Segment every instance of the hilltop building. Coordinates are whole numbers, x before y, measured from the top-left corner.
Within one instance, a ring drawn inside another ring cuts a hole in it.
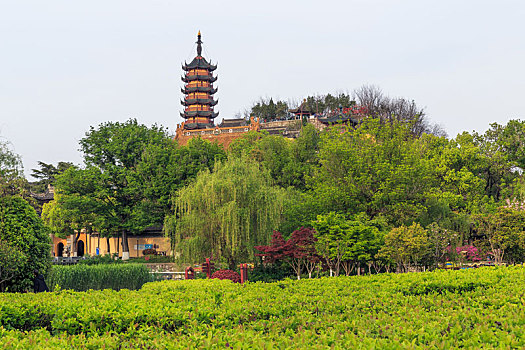
[[[232,141],[250,131],[265,131],[272,135],[279,135],[289,138],[296,138],[300,132],[303,121],[313,124],[316,128],[321,130],[331,125],[339,123],[356,125],[364,115],[362,108],[355,106],[351,108],[339,109],[323,115],[315,113],[307,108],[305,100],[298,108],[289,110],[290,118],[285,120],[264,120],[252,117],[248,120],[242,119],[223,119],[219,125],[215,125],[214,120],[219,114],[215,109],[218,101],[213,98],[218,89],[213,84],[217,81],[217,77],[212,74],[218,68],[202,56],[202,43],[200,30],[197,37],[197,55],[189,64],[185,62],[182,66],[184,73],[182,79],[184,86],[181,90],[185,97],[181,102],[185,109],[180,114],[184,121],[177,125],[175,139],[179,144],[184,145],[192,138],[197,137],[217,142],[227,148]]]
[[[217,67],[206,60],[202,55],[202,45],[201,34],[199,30],[197,44],[197,55],[189,64],[185,63],[182,67],[185,72],[181,79],[186,84],[181,91],[185,94],[185,98],[181,103],[184,107],[184,111],[180,114],[185,120],[183,124],[185,130],[205,129],[214,126],[213,120],[218,116],[218,112],[214,112],[214,107],[218,102],[212,97],[217,91],[212,84],[218,79],[212,75]]]
[[[182,66],[184,73],[182,80],[185,84],[181,91],[185,96],[181,103],[184,107],[184,111],[179,114],[184,119],[183,123],[177,125],[175,139],[182,145],[186,144],[188,140],[194,137],[200,137],[204,139],[215,140],[226,148],[235,139],[241,136],[251,130],[259,130],[259,122],[252,118],[249,122],[243,119],[224,119],[220,125],[214,125],[214,119],[220,114],[213,109],[219,102],[212,96],[217,92],[217,88],[212,85],[218,78],[212,74],[218,67],[210,63],[207,59],[202,56],[202,45],[201,34],[199,30],[197,37],[197,55],[189,64],[185,62]]]

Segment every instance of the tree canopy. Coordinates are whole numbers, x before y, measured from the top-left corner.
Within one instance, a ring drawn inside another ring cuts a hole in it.
[[[11,277],[6,280],[0,276],[0,280],[4,280],[0,284],[0,288],[3,290],[23,292],[30,289],[32,285],[33,275],[34,269],[45,275],[50,267],[50,242],[49,235],[47,230],[33,208],[23,198],[12,196],[0,196],[0,273],[5,277],[11,273]],[[16,264],[17,267],[16,271],[12,271],[12,264]]]
[[[172,242],[174,250],[182,254],[181,258],[187,262],[197,262],[212,256],[216,259],[225,261],[232,269],[238,263],[247,259],[253,259],[255,246],[268,242],[272,231],[282,220],[282,211],[286,197],[286,191],[274,185],[268,170],[246,157],[232,157],[225,161],[216,163],[212,172],[205,170],[198,174],[195,180],[177,193],[175,201],[175,212],[165,220],[165,229]]]
[[[62,195],[57,202],[63,209],[76,211],[75,217],[87,217],[93,214],[94,218],[79,221],[94,223],[98,230],[114,235],[120,233],[122,237],[122,249],[124,258],[130,255],[126,236],[130,233],[139,234],[147,227],[161,225],[169,209],[171,194],[184,185],[202,169],[212,167],[215,160],[224,158],[224,151],[217,146],[201,140],[194,140],[186,147],[180,147],[172,141],[165,129],[157,126],[147,127],[132,119],[124,123],[114,122],[104,123],[95,128],[91,128],[80,142],[81,148],[84,154],[84,169],[75,169],[71,168],[58,177],[57,190]]]

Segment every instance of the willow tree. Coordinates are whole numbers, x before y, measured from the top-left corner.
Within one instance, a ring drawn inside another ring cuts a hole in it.
[[[232,157],[224,162],[217,162],[212,172],[206,170],[200,173],[192,184],[178,191],[174,205],[174,213],[166,218],[164,228],[171,240],[173,249],[187,262],[198,262],[210,256],[220,261],[225,261],[232,269],[237,263],[254,259],[254,246],[268,244],[272,232],[282,221],[282,211],[286,196],[286,191],[274,185],[269,172],[255,162],[245,158]]]

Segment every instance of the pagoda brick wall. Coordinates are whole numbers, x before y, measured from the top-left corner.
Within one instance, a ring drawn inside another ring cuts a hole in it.
[[[205,140],[208,140],[212,142],[216,142],[221,145],[226,149],[227,149],[234,140],[243,136],[250,131],[256,131],[260,130],[260,123],[253,118],[251,118],[250,124],[246,126],[234,127],[223,127],[225,128],[218,127],[205,129],[187,130],[184,129],[184,123],[177,125],[176,135],[174,139],[181,145],[186,145],[191,138],[200,137]]]

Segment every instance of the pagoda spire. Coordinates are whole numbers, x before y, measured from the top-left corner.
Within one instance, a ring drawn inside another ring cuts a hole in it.
[[[198,39],[196,43],[197,43],[197,55],[200,56],[201,56],[202,52],[202,46],[201,33],[199,29],[198,35]]]
[[[214,126],[213,120],[218,116],[218,112],[214,112],[214,107],[218,102],[212,97],[217,91],[212,84],[218,79],[212,73],[217,67],[208,62],[202,55],[202,45],[201,34],[199,30],[197,38],[197,56],[189,64],[184,63],[182,67],[185,73],[181,78],[185,84],[182,90],[185,96],[181,103],[184,107],[184,111],[180,114],[185,120],[184,129],[199,129],[210,128]]]

